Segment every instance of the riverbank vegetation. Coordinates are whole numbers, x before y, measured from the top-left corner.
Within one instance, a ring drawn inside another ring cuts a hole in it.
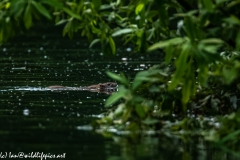
[[[223,146],[226,151],[229,144],[236,144],[240,142],[239,135],[239,92],[240,86],[238,74],[240,70],[240,21],[239,0],[199,0],[195,1],[189,0],[165,0],[159,1],[155,0],[132,0],[128,1],[120,0],[91,0],[87,1],[67,0],[63,1],[53,0],[1,0],[0,5],[0,42],[8,41],[12,37],[29,29],[38,21],[47,20],[63,27],[63,36],[84,36],[88,38],[90,47],[100,44],[104,55],[115,55],[118,45],[117,40],[121,39],[123,45],[132,44],[136,53],[148,53],[154,51],[159,51],[159,60],[159,65],[153,66],[147,70],[138,72],[135,77],[128,77],[123,73],[116,73],[106,72],[110,77],[119,82],[119,91],[110,96],[105,105],[109,110],[106,116],[95,124],[102,126],[113,127],[119,130],[143,131],[150,130],[158,131],[165,128],[173,132],[180,131],[196,133]],[[216,121],[208,117],[218,117]]]

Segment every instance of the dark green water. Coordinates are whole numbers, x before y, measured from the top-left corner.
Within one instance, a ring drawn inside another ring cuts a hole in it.
[[[70,40],[67,38],[62,38],[60,29],[38,27],[27,35],[16,37],[7,43],[0,45],[0,77],[0,156],[15,154],[22,152],[28,155],[31,153],[42,153],[52,155],[65,154],[65,159],[107,159],[111,160],[122,159],[180,159],[185,160],[196,159],[213,159],[217,157],[210,151],[206,151],[206,145],[185,145],[180,141],[176,139],[164,137],[142,136],[137,136],[133,138],[128,137],[116,136],[112,138],[106,138],[101,135],[91,131],[79,130],[79,126],[83,126],[89,124],[105,111],[104,102],[109,95],[102,93],[97,93],[85,91],[68,91],[56,92],[40,89],[51,85],[78,86],[83,86],[105,82],[112,80],[105,75],[105,71],[117,72],[122,71],[132,78],[135,75],[136,71],[145,69],[157,63],[160,58],[158,54],[144,55],[132,55],[128,47],[119,49],[117,57],[104,57],[99,49],[88,49],[89,43],[83,39],[79,39]],[[221,155],[219,159],[225,159]]]

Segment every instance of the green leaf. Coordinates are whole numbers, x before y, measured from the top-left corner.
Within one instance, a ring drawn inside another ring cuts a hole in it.
[[[159,121],[159,120],[151,118],[148,118],[143,121],[142,122],[147,125],[152,125],[160,122]]]
[[[193,41],[193,42],[197,39],[198,39],[197,35],[198,29],[197,31],[196,25],[193,20],[193,17],[191,16],[186,16],[184,22],[185,29],[184,27],[184,29],[191,41]]]
[[[209,53],[213,53],[211,54],[217,53],[217,52],[220,47],[220,45],[205,45],[204,48],[205,51]]]
[[[100,40],[98,37],[97,39],[93,40],[89,46],[89,48],[90,48],[97,43],[101,41]]]
[[[120,36],[121,35],[134,32],[134,29],[130,28],[126,28],[124,29],[118,30],[112,34],[112,37]]]
[[[213,44],[220,44],[224,43],[224,41],[218,38],[207,38],[209,39],[204,39],[200,41],[200,43]]]
[[[183,87],[182,92],[182,101],[184,105],[187,104],[191,97],[192,96],[195,94],[196,90],[196,84],[195,71],[193,67],[193,65],[189,64],[191,65],[187,68],[187,72],[186,79],[188,80],[185,80],[182,89]]]
[[[144,9],[144,5],[145,4],[142,3],[138,4],[135,10],[135,14],[137,15]]]
[[[29,29],[32,25],[32,19],[31,10],[31,6],[32,5],[28,4],[25,10],[23,20],[24,18],[24,23],[26,28]]]
[[[3,30],[1,27],[0,32],[0,42],[3,42],[4,41]]]
[[[104,4],[100,6],[100,10],[105,10],[113,8],[112,7],[112,6],[108,4]]]
[[[236,50],[240,50],[240,31],[238,31],[236,38],[235,42],[236,40]]]
[[[117,54],[116,53],[116,48],[115,43],[112,37],[109,37],[109,42],[112,52],[113,55]]]
[[[125,109],[125,104],[119,104],[117,108],[114,112],[115,117],[116,116],[120,116],[123,112]]]
[[[239,138],[240,132],[239,128],[238,130],[234,131],[235,132],[230,133],[226,136],[222,138],[219,142],[220,143],[225,143],[229,141],[234,141],[238,136]]]
[[[137,105],[135,108],[136,111],[139,116],[139,117],[144,118],[146,116],[146,112],[144,108],[145,107],[141,105]]]
[[[60,2],[56,0],[41,0],[41,3],[47,4],[52,7],[61,8],[63,7],[63,3]]]
[[[216,0],[216,4],[224,3],[225,2],[229,0]]]
[[[182,50],[180,54],[175,63],[176,67],[176,71],[175,71],[172,79],[171,80],[171,84],[170,82],[168,89],[169,87],[169,91],[170,90],[176,89],[174,88],[180,83],[183,78],[183,75],[186,74],[186,70],[189,66],[189,63],[187,63],[190,53],[191,48],[191,44],[189,43],[187,43],[183,45]]]
[[[222,39],[212,38],[207,39],[201,40],[199,44],[198,45],[198,49],[201,51],[202,50],[212,54],[217,53],[218,49],[221,47],[224,42],[225,41],[220,40]],[[204,56],[203,53],[202,56]],[[208,56],[210,55],[205,55]]]
[[[126,85],[128,85],[128,81],[125,76],[120,76],[114,73],[107,71],[106,74],[111,78],[122,83]]]
[[[65,26],[63,30],[63,36],[64,36],[68,33],[71,26],[71,21],[68,21],[68,22]]]
[[[177,37],[178,38],[173,38],[168,40],[159,42],[154,44],[148,48],[148,51],[156,50],[157,49],[164,48],[170,45],[177,45],[185,42],[186,40],[185,38]]]
[[[97,28],[92,24],[91,26],[93,34],[94,33],[100,35],[102,34],[102,30]]]
[[[19,18],[22,14],[24,12],[25,8],[26,5],[25,0],[12,0],[10,6],[10,15],[11,13],[14,17],[15,18]]]
[[[67,19],[63,19],[59,21],[54,25],[60,25],[69,21]]]
[[[166,52],[165,56],[165,60],[166,64],[169,64],[171,61],[174,55],[174,53],[177,49],[176,48],[169,45],[170,46],[165,47],[165,54]]]
[[[122,98],[124,98],[126,96],[127,92],[127,90],[125,88],[121,87],[119,87],[119,91],[112,94],[107,100],[105,104],[105,107],[108,107],[114,103],[115,103]]]
[[[92,0],[92,2],[94,6],[94,7],[97,11],[100,7],[102,3],[102,1],[100,0]]]
[[[204,63],[202,63],[200,64],[199,65],[198,80],[198,81],[203,87],[207,87],[207,80],[209,75],[208,74],[208,65]]]
[[[33,5],[38,11],[40,13],[44,16],[50,20],[51,18],[51,17],[47,9],[42,5],[41,4],[34,1],[31,1],[31,2]]]
[[[67,8],[64,7],[63,9],[66,13],[74,18],[79,19],[77,20],[81,20],[81,16],[80,15],[75,13],[71,10]]]
[[[223,68],[223,69],[222,73],[225,78],[226,83],[229,84],[238,76],[238,71],[234,68],[229,69]]]
[[[137,87],[143,83],[145,81],[153,81],[157,80],[155,79],[151,76],[158,75],[160,74],[160,70],[154,69],[156,70],[152,70],[142,71],[138,72],[134,79],[132,84],[132,88],[133,90],[137,89]]]
[[[214,7],[214,5],[211,0],[202,0],[203,8],[204,8],[210,12],[213,11]]]
[[[149,20],[153,20],[151,19],[158,15],[158,11],[156,10],[151,10],[147,12],[147,17],[145,17]]]
[[[227,18],[223,19],[224,21],[229,23],[233,25],[240,25],[240,21],[237,17],[232,15],[233,16],[231,16]]]

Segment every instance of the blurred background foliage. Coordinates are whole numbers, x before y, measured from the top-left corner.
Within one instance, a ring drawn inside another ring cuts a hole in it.
[[[134,0],[126,1],[128,0],[0,0],[0,42],[6,41],[17,34],[26,32],[29,29],[38,21],[49,21],[54,24],[63,26],[63,36],[68,35],[71,39],[75,36],[84,36],[88,38],[91,47],[98,43],[101,45],[102,50],[105,55],[116,55],[117,45],[133,44],[135,52],[140,53],[145,53],[153,51],[159,51],[159,65],[152,67],[148,70],[137,73],[136,77],[132,79],[124,75],[124,73],[118,74],[107,72],[108,75],[120,83],[119,87],[119,91],[110,96],[106,103],[106,107],[113,106],[113,103],[120,103],[111,109],[106,117],[98,121],[99,124],[115,125],[122,129],[139,130],[147,128],[159,129],[163,127],[163,119],[172,120],[172,114],[184,117],[189,113],[199,113],[207,115],[212,114],[225,114],[237,110],[239,103],[239,79],[238,74],[240,66],[239,60],[240,38],[240,0]]]

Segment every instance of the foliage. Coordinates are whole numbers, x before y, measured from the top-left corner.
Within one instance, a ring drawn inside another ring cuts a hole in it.
[[[172,99],[175,97],[167,92],[166,83],[170,76],[163,70],[156,67],[152,67],[151,70],[139,72],[134,79],[132,84],[130,84],[126,77],[122,73],[120,76],[110,72],[106,72],[109,76],[123,84],[119,86],[119,90],[117,93],[113,93],[108,99],[105,106],[108,107],[115,103],[119,101],[119,99],[124,99],[124,103],[120,103],[114,111],[109,113],[110,114],[98,122],[102,124],[105,123],[115,124],[121,129],[127,129],[135,131],[142,129],[144,129],[144,125],[152,126],[160,122],[158,117],[166,116],[169,115],[168,109],[160,108],[166,105],[171,105]]]
[[[169,92],[180,86],[182,87],[182,102],[185,107],[189,101],[196,93],[196,89],[198,82],[202,87],[207,87],[207,81],[210,74],[224,77],[225,82],[230,83],[236,78],[239,65],[239,61],[231,61],[225,62],[220,55],[220,51],[227,51],[238,50],[240,47],[239,12],[237,8],[239,5],[236,0],[232,1],[226,0],[217,0],[213,1],[205,0],[193,2],[189,0],[181,1],[174,0],[164,1],[139,0],[135,1],[104,1],[100,0],[84,1],[80,1],[74,0],[70,1],[50,0],[5,0],[0,3],[0,19],[1,23],[0,30],[0,42],[6,40],[21,28],[29,29],[35,21],[43,18],[55,21],[56,25],[65,25],[63,31],[63,35],[68,35],[71,39],[76,32],[80,32],[82,36],[86,36],[91,42],[91,47],[100,41],[104,54],[116,54],[116,41],[119,36],[123,38],[124,43],[132,43],[136,46],[135,51],[142,52],[163,49],[165,54],[165,61],[167,64],[172,62],[175,66],[175,70],[172,74],[171,82],[168,86]]]

